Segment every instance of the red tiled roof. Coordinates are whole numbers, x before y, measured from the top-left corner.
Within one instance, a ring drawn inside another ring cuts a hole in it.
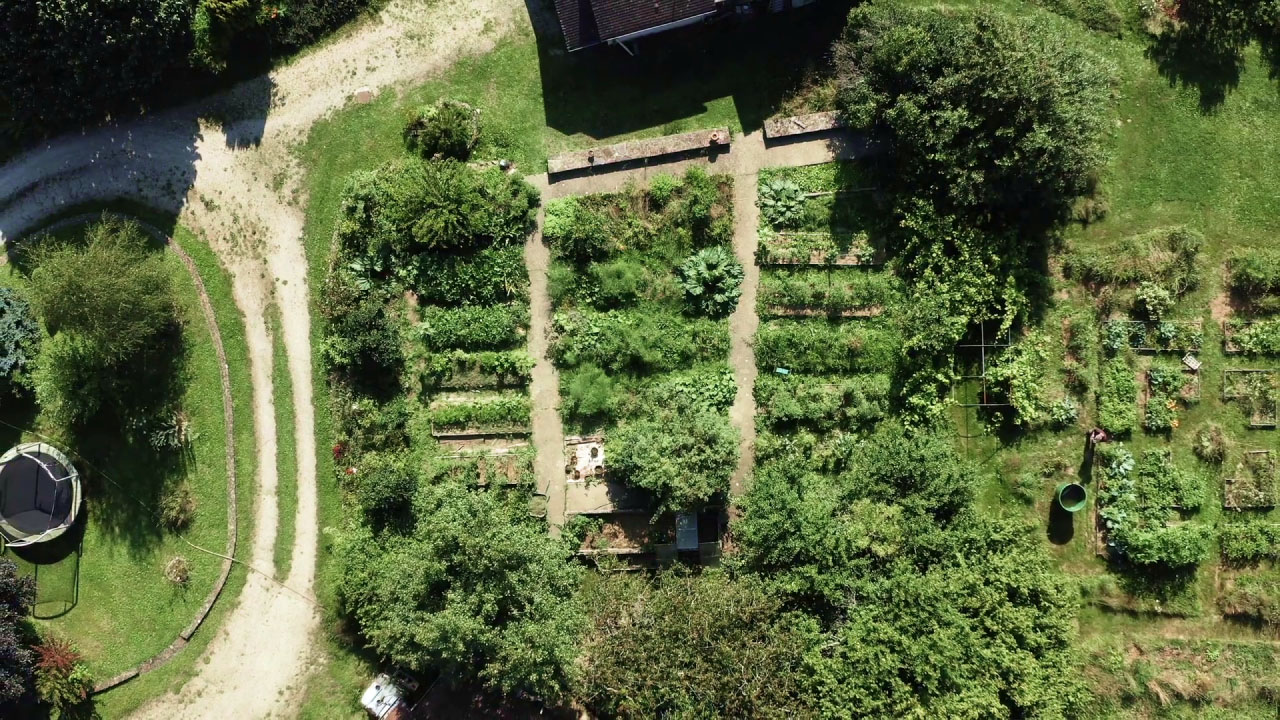
[[[554,0],[569,51],[575,50],[612,39],[713,12],[716,6],[715,0]]]

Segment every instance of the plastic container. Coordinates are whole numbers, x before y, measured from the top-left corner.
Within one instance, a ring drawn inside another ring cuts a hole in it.
[[[1087,493],[1085,488],[1077,482],[1067,482],[1059,485],[1056,491],[1056,499],[1059,506],[1067,512],[1074,513],[1084,509],[1087,503]]]

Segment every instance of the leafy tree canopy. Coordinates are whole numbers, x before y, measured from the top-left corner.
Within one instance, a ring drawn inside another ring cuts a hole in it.
[[[1105,159],[1101,141],[1105,124],[1110,70],[1100,58],[1067,42],[1053,24],[1038,18],[1013,18],[987,9],[972,13],[912,8],[892,2],[877,2],[855,8],[837,52],[841,109],[854,126],[868,129],[888,150],[881,186],[903,196],[927,199],[941,211],[953,212],[988,227],[1042,226],[1064,216],[1071,200],[1089,190],[1089,178]]]
[[[622,718],[787,718],[810,715],[801,696],[803,657],[817,634],[814,625],[801,617],[784,615],[779,600],[760,583],[750,579],[730,580],[724,573],[711,571],[696,576],[666,572],[651,583],[644,576],[617,574],[595,576],[584,589],[587,607],[592,608],[593,625],[584,642],[580,691],[586,704],[604,715]]]
[[[715,496],[727,491],[738,457],[738,436],[724,415],[711,408],[696,405],[682,409],[671,408],[624,423],[607,438],[606,456],[612,472],[619,480],[650,491],[657,497],[659,511],[679,511],[697,508]]]
[[[414,502],[415,525],[409,534],[385,533],[377,536],[364,527],[343,532],[336,547],[341,569],[339,592],[343,608],[358,621],[362,632],[380,656],[418,672],[437,670],[451,678],[474,679],[500,692],[525,691],[551,700],[560,697],[569,686],[584,614],[575,596],[581,573],[569,560],[569,548],[546,535],[545,528],[529,520],[527,505],[520,496],[508,497],[498,491],[478,491],[449,480],[420,486]]]

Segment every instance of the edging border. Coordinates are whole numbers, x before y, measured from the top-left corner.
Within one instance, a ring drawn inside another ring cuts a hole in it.
[[[114,215],[136,222],[146,232],[161,242],[177,256],[187,270],[194,283],[206,323],[210,332],[219,366],[224,416],[228,495],[227,506],[227,545],[220,573],[204,602],[191,621],[164,650],[139,664],[95,685],[92,691],[93,695],[101,694],[163,666],[185,647],[207,618],[224,589],[233,566],[237,543],[238,523],[236,459],[234,411],[228,364],[220,329],[202,277],[192,258],[178,242],[155,226],[135,216],[107,210],[101,213],[86,213],[62,219],[26,235],[53,231],[60,228],[92,221],[105,215]]]

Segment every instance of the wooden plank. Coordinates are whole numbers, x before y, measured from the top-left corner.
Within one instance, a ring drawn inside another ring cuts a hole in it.
[[[728,127],[716,128],[598,147],[565,153],[551,157],[548,161],[548,171],[551,175],[673,154],[713,148],[727,150],[731,141]]]
[[[845,127],[845,123],[836,111],[828,111],[796,116],[770,118],[764,122],[764,131],[766,139],[773,139],[796,136],[811,133],[827,131]]]

